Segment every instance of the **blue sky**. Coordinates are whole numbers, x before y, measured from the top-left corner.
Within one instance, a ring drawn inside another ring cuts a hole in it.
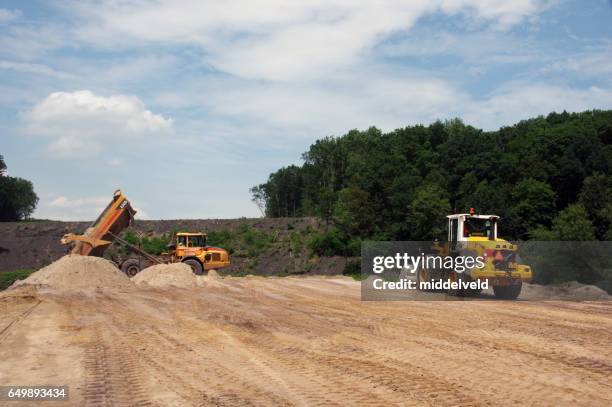
[[[456,117],[487,130],[555,110],[612,109],[612,1],[527,0],[505,1],[488,0],[328,1],[143,1],[0,1],[0,146],[11,175],[31,179],[40,198],[35,217],[72,220],[92,220],[117,187],[122,188],[144,219],[260,217],[247,189],[266,180],[270,172],[284,165],[299,163],[301,154],[316,139],[374,125],[384,130]]]

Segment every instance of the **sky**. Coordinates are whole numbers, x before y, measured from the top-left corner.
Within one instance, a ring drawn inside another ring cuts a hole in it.
[[[321,1],[262,0],[186,1],[182,0],[16,1],[0,0],[0,152],[5,158],[9,174],[31,180],[40,200],[33,217],[66,220],[93,220],[120,187],[144,219],[261,217],[247,190],[265,181],[270,173],[283,166],[301,163],[301,155],[315,140],[373,126],[386,130],[458,117],[478,128],[492,130],[549,112],[612,108],[612,0],[435,0]]]

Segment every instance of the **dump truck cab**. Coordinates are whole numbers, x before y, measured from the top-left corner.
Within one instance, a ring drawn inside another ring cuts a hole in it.
[[[176,233],[172,241],[168,246],[169,251],[168,254],[172,258],[171,262],[183,262],[189,265],[196,274],[201,274],[205,271],[213,269],[219,269],[230,265],[229,254],[226,250],[216,247],[208,246],[207,241],[207,234],[203,233],[180,232]]]

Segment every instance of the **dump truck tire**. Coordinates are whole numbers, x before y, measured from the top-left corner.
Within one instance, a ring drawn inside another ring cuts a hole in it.
[[[199,275],[203,275],[204,273],[202,265],[200,262],[194,259],[188,259],[184,261],[184,263],[190,266],[194,274]]]
[[[139,260],[137,259],[128,259],[122,264],[121,269],[121,271],[129,277],[133,277],[141,271],[141,265]]]
[[[522,287],[522,282],[521,284],[508,286],[493,286],[493,290],[496,298],[501,299],[509,300],[513,300],[517,298],[520,294]]]

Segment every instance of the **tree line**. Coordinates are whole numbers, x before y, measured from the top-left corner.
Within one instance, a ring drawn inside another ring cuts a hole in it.
[[[552,113],[492,131],[482,131],[457,119],[407,127],[384,133],[373,126],[365,131],[353,130],[339,137],[328,137],[315,141],[303,155],[303,164],[284,167],[272,173],[266,182],[250,189],[254,200],[271,217],[318,216],[333,226],[338,239],[407,240],[445,239],[446,214],[467,212],[472,206],[478,213],[501,215],[500,236],[510,239],[560,240],[612,240],[612,111],[593,110],[580,113]]]
[[[38,197],[35,193],[31,182],[27,180],[17,177],[12,177],[7,175],[7,167],[4,160],[4,156],[0,155],[0,221],[14,221],[28,219],[33,212],[38,202]]]

